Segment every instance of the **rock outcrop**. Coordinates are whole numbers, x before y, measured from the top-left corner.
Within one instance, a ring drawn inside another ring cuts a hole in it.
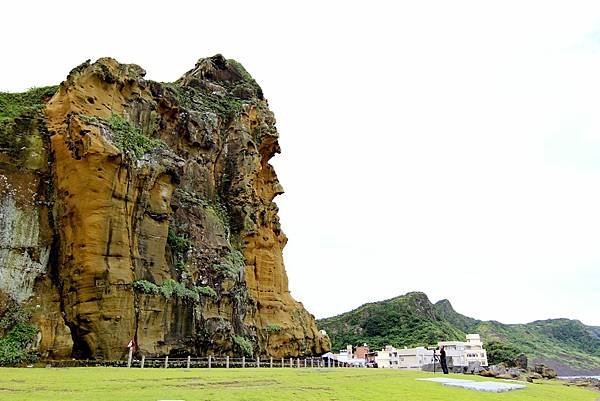
[[[39,327],[38,346],[43,357],[56,358],[70,357],[116,359],[124,357],[127,342],[134,338],[142,354],[197,354],[261,355],[277,357],[316,354],[329,351],[329,339],[318,331],[313,317],[290,294],[281,252],[287,240],[280,227],[274,198],[283,191],[269,160],[279,149],[275,119],[258,85],[238,62],[218,56],[202,60],[174,84],[144,80],[144,69],[106,58],[74,68],[42,110],[12,119],[0,135],[16,135],[22,141],[0,143],[0,188],[0,291],[33,309],[33,322]]]

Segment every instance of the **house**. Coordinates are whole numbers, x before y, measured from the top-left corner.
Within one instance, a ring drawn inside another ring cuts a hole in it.
[[[380,351],[376,352],[375,360],[379,368],[416,369],[420,369],[424,366],[433,364],[434,349],[428,349],[424,347],[406,348],[397,349],[389,345]],[[468,366],[472,363],[479,363],[480,366],[488,366],[487,353],[482,344],[479,334],[468,334],[466,337],[466,342],[456,341],[444,341],[438,342],[438,348],[444,347],[448,364],[456,367],[461,366]],[[439,356],[439,351],[436,351],[436,356]]]
[[[364,356],[360,357],[354,354],[352,345],[347,345],[346,349],[340,350],[338,354],[333,354],[333,358],[338,361],[342,363],[346,363],[355,366],[365,366],[366,360]],[[367,349],[368,351],[368,346]]]
[[[371,351],[370,350],[366,343],[361,346],[357,346],[354,353],[354,357],[358,359],[365,359],[367,354]]]
[[[423,347],[396,349],[395,347],[387,345],[383,350],[377,352],[376,360],[378,367],[383,368],[412,369],[420,369],[424,364],[431,363],[433,359],[433,351]]]
[[[452,362],[453,366],[468,366],[473,363],[479,363],[480,366],[488,366],[487,353],[480,338],[480,334],[467,334],[466,338],[466,342],[452,341],[445,341],[437,343],[439,347],[444,346],[446,353],[448,363]]]

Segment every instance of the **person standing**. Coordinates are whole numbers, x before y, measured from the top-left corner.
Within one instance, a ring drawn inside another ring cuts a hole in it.
[[[448,370],[446,358],[446,352],[444,348],[444,346],[442,346],[440,350],[440,362],[442,370],[444,374],[448,374],[449,373]]]

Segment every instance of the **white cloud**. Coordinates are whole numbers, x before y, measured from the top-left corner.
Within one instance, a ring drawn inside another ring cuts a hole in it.
[[[21,2],[5,5],[0,33],[4,37],[0,89],[13,91],[61,81],[70,69],[86,59],[110,55],[123,62],[136,62],[148,70],[148,79],[172,81],[194,65],[195,59],[219,52],[242,61],[262,86],[278,119],[283,154],[273,160],[287,193],[278,199],[283,226],[290,238],[285,254],[293,294],[319,317],[340,313],[360,304],[422,289],[435,300],[448,297],[459,311],[475,317],[512,322],[564,316],[600,326],[597,267],[600,262],[600,152],[600,47],[600,6],[595,2],[404,2],[304,2],[293,5],[283,2],[235,2],[192,5],[188,2],[107,2],[89,7],[77,2]],[[335,282],[339,290],[332,295],[314,290]]]

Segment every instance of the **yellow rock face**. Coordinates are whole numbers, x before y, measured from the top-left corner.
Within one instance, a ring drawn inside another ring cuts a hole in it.
[[[136,65],[122,65],[109,58],[81,65],[69,74],[45,109],[49,163],[43,164],[37,154],[29,158],[31,166],[42,165],[49,170],[51,199],[44,228],[52,239],[52,256],[39,273],[28,302],[37,308],[33,318],[41,329],[40,352],[50,358],[68,357],[118,359],[125,356],[127,343],[134,338],[142,355],[214,354],[280,356],[320,354],[329,350],[329,341],[317,329],[313,316],[291,297],[281,252],[287,240],[280,228],[274,197],[283,192],[269,160],[279,149],[275,121],[257,84],[238,63],[217,56],[201,60],[175,84],[161,84],[143,79],[144,71]]]

